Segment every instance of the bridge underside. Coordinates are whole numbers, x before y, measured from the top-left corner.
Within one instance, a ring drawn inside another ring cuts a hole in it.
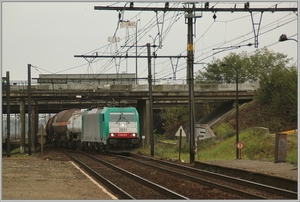
[[[32,103],[31,107],[34,108],[37,106],[36,110],[40,113],[57,113],[63,110],[74,108],[87,109],[93,106],[97,106],[101,107],[108,106],[126,106],[137,107],[139,102],[138,100],[132,101],[94,101],[90,100],[92,101],[79,101],[81,102],[76,101],[70,102],[72,101],[39,101]],[[153,108],[156,109],[164,108],[167,107],[182,106],[186,105],[187,107],[189,103],[188,100],[184,101],[178,100],[179,101],[172,100],[174,101],[154,101],[153,104]],[[20,102],[12,102],[14,103],[10,103],[10,113],[13,114],[19,114],[20,112]],[[218,101],[218,100],[195,100],[195,104],[201,104],[209,102],[214,102]],[[7,107],[6,103],[2,103],[2,114],[6,114],[7,112]],[[25,113],[28,113],[28,105],[26,102],[25,107]],[[219,100],[219,101],[224,102],[229,100]],[[251,99],[245,99],[248,100],[253,100]],[[146,101],[144,100],[139,100],[141,101]]]
[[[52,86],[52,87],[41,85],[36,86],[31,86],[30,92],[32,105],[37,105],[39,113],[56,113],[64,109],[77,108],[89,108],[92,106],[102,106],[123,105],[136,107],[138,101],[142,101],[149,100],[149,91],[148,86],[140,85],[109,85],[108,88],[95,88],[91,85],[89,85],[84,89],[74,86]],[[152,95],[153,99],[153,107],[157,108],[182,105],[188,105],[190,99],[189,94],[188,85],[157,85],[153,87]],[[193,99],[195,103],[208,102],[206,101],[222,100],[227,101],[236,99],[236,86],[233,84],[208,84],[206,85],[195,85]],[[20,102],[25,104],[24,110],[27,114],[28,96],[28,91],[27,87],[21,86],[10,86],[9,101],[11,113],[20,113]],[[252,100],[257,86],[253,84],[239,84],[238,93],[238,100]],[[7,101],[6,92],[3,88],[2,95],[2,113],[6,115],[7,111],[6,103]]]
[[[124,85],[107,90],[90,90],[88,89],[83,91],[73,90],[51,90],[35,89],[30,92],[31,108],[31,125],[32,131],[31,138],[33,138],[32,142],[35,142],[39,122],[38,118],[40,114],[57,113],[63,110],[74,108],[85,109],[95,106],[132,106],[137,108],[140,115],[141,133],[145,138],[145,144],[149,145],[151,133],[149,124],[150,116],[149,93],[147,89],[141,90],[124,88]],[[190,97],[188,92],[186,86],[166,86],[169,88],[165,89],[159,85],[152,94],[153,100],[153,109],[166,108],[164,107],[188,105],[190,101]],[[7,114],[8,104],[9,103],[10,114],[20,114],[21,135],[24,140],[25,134],[25,116],[28,112],[28,91],[25,89],[20,89],[16,90],[12,89],[9,94],[9,99],[8,101],[4,90],[2,93],[2,114]],[[222,88],[212,89],[195,89],[193,99],[195,104],[199,104],[209,102],[217,102],[215,101],[225,102],[236,99],[236,91],[228,88],[223,89],[223,85]],[[242,89],[239,89],[238,94],[238,100],[252,100],[254,95],[254,91]]]

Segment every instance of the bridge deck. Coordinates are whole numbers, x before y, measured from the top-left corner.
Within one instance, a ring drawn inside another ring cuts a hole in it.
[[[113,85],[109,84],[101,86],[98,84],[82,85],[60,84],[40,84],[40,85],[31,85],[31,98],[33,101],[38,103],[39,111],[49,111],[49,112],[76,107],[87,108],[94,105],[106,105],[116,103],[123,103],[131,106],[135,106],[138,100],[149,100],[149,85],[129,85],[123,84]],[[178,84],[174,85],[153,85],[152,89],[153,103],[153,107],[171,106],[185,104],[189,104],[189,86],[185,84]],[[236,84],[200,84],[198,85],[194,85],[194,98],[195,102],[199,102],[217,100],[234,100],[236,97]],[[12,85],[10,88],[10,99],[11,113],[18,113],[19,109],[20,101],[25,101],[25,105],[27,105],[28,95],[28,86]],[[258,86],[257,82],[252,84],[238,84],[238,99],[247,100],[253,99],[254,94]],[[3,88],[2,95],[3,113],[6,113],[6,92]]]

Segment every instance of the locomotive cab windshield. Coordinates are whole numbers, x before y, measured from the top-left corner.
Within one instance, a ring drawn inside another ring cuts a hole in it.
[[[111,122],[116,122],[114,123],[123,122],[128,122],[126,123],[134,122],[136,121],[135,114],[133,113],[125,113],[121,112],[123,113],[112,113],[110,114],[110,118]]]

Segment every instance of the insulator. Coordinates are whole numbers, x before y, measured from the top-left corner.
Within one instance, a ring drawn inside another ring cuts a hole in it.
[[[217,17],[215,13],[214,12],[213,19],[215,20]]]
[[[208,9],[209,7],[209,2],[205,2],[205,9]]]

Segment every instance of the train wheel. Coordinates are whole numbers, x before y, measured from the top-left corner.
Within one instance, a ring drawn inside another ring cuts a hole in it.
[[[69,141],[68,143],[67,141],[66,146],[67,149],[70,148],[71,145]]]
[[[58,147],[62,147],[62,142],[60,141],[58,141],[57,144]]]
[[[77,146],[76,142],[73,142],[71,143],[72,149],[76,149],[77,147]]]
[[[80,142],[78,142],[77,145],[77,150],[81,151],[83,146],[82,147],[82,143]]]
[[[89,150],[88,144],[85,142],[84,143],[84,150],[87,151]]]
[[[100,152],[101,143],[96,143],[97,151],[98,152]]]
[[[94,152],[94,143],[90,143],[90,147],[89,148],[91,152]]]
[[[106,153],[107,152],[106,145],[105,146],[102,142],[101,144],[100,151],[104,153]]]

